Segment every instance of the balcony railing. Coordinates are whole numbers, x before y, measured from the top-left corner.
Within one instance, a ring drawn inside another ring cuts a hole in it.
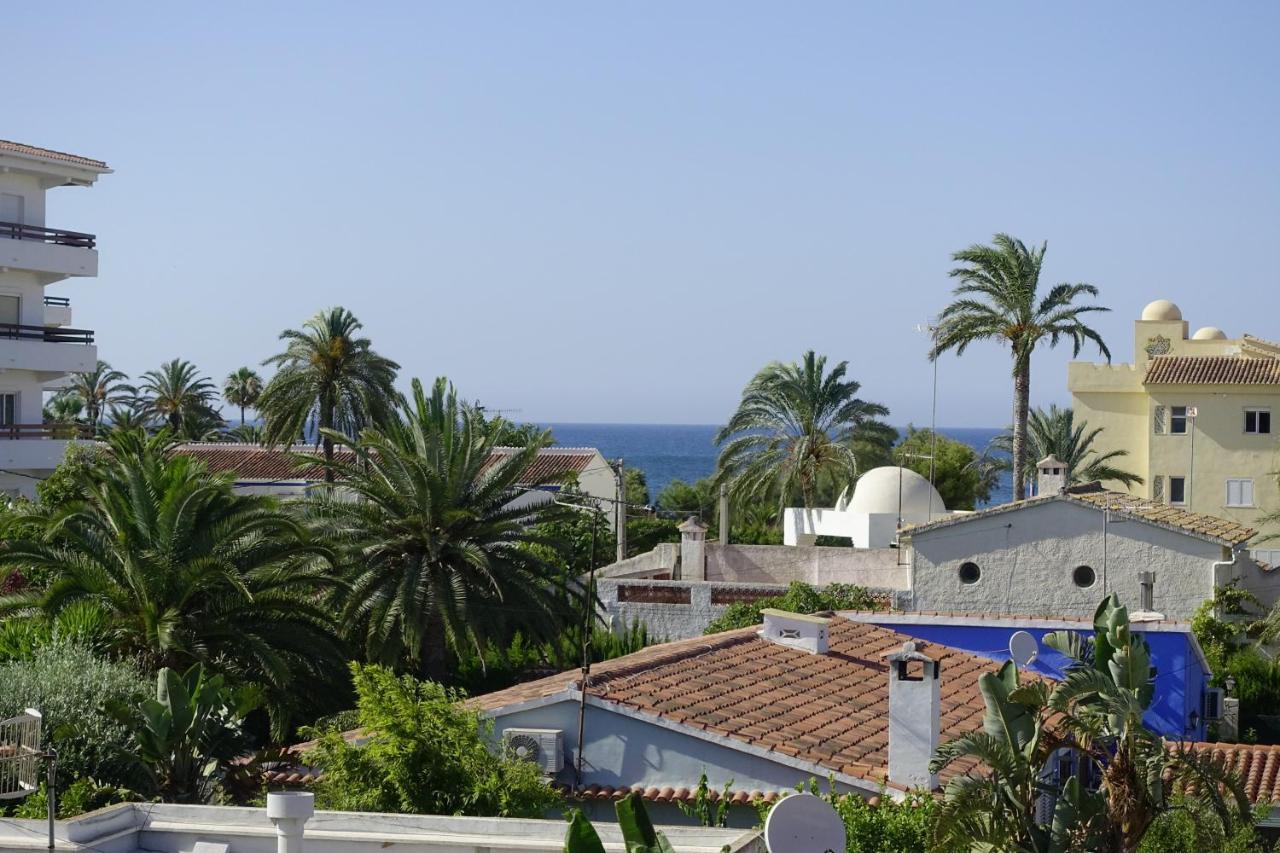
[[[70,307],[70,301],[69,297],[47,296],[42,297],[44,305],[49,306]]]
[[[96,236],[91,234],[9,222],[0,222],[0,238],[32,241],[78,248],[94,249],[96,245]]]
[[[88,425],[68,424],[2,424],[0,428],[0,440],[53,439],[65,440],[76,439],[87,439],[92,437],[92,430]]]
[[[56,343],[92,344],[94,340],[94,332],[90,330],[11,324],[0,324],[0,339],[12,339],[35,340]]]

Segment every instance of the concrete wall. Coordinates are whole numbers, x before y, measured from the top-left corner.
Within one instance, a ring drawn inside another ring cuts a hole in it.
[[[654,581],[642,579],[606,579],[597,581],[597,590],[609,624],[617,633],[638,622],[645,624],[652,642],[659,642],[698,636],[736,600],[746,601],[781,594],[786,590],[786,585],[770,584],[716,583],[689,581]]]
[[[723,545],[708,543],[706,547],[706,577],[708,581],[786,584],[797,580],[817,586],[838,582],[882,589],[908,589],[910,584],[909,565],[899,565],[898,549],[861,549],[817,546],[801,547],[758,545]]]
[[[1135,610],[1140,597],[1139,571],[1155,571],[1154,609],[1172,619],[1190,619],[1198,605],[1212,596],[1215,582],[1215,563],[1224,559],[1224,549],[1218,544],[1140,522],[1112,520],[1108,527],[1106,573],[1103,564],[1103,514],[1098,510],[1063,501],[1053,501],[913,535],[913,607],[918,610],[1091,616],[1101,598],[1115,591],[1123,603]],[[1258,572],[1244,556],[1237,564],[1217,570],[1218,583],[1240,575],[1244,585],[1273,600],[1279,590],[1280,579]],[[1088,588],[1078,588],[1071,577],[1074,569],[1082,564],[1093,567],[1097,581]],[[961,583],[958,569],[963,562],[976,562],[982,574],[976,584]]]

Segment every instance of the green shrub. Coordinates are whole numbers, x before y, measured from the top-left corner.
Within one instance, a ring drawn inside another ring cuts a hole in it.
[[[579,665],[581,661],[581,628],[575,625],[566,627],[554,641],[530,645],[518,631],[506,646],[491,645],[482,655],[474,652],[458,656],[449,685],[460,687],[472,695],[492,692],[532,678],[537,678]],[[598,625],[593,628],[590,641],[592,660],[596,662],[613,659],[639,650],[653,642],[644,624],[638,621],[615,633]]]
[[[37,657],[0,664],[0,717],[12,716],[29,707],[39,710],[44,718],[44,739],[58,750],[58,784],[64,788],[77,779],[90,777],[108,785],[117,785],[133,788],[138,780],[122,747],[127,742],[127,732],[103,707],[113,701],[134,703],[150,691],[150,684],[132,664],[107,660],[80,646],[56,642],[43,647]]]
[[[895,800],[884,790],[875,805],[858,794],[832,794],[834,783],[829,781],[828,790],[824,793],[815,779],[810,779],[807,785],[798,786],[801,791],[815,794],[831,804],[844,822],[846,834],[846,853],[924,853],[930,849],[933,827],[940,805],[938,800],[924,792],[910,792],[901,800]],[[765,819],[771,807],[763,804],[757,809],[761,822]]]
[[[880,605],[866,588],[845,584],[831,584],[820,589],[798,581],[793,581],[783,595],[763,599],[753,602],[741,602],[730,605],[722,615],[711,623],[704,633],[709,634],[758,624],[762,621],[761,610],[771,608],[805,614],[828,610],[862,610],[875,609]]]
[[[1252,827],[1243,825],[1231,838],[1224,837],[1220,821],[1210,814],[1201,814],[1198,806],[1193,802],[1180,800],[1174,809],[1166,812],[1156,819],[1147,831],[1138,849],[1138,853],[1227,853],[1262,853],[1272,848],[1262,842]]]
[[[110,785],[105,785],[89,778],[82,778],[76,780],[64,789],[58,791],[57,804],[57,818],[62,819],[70,818],[114,804],[139,801],[141,797],[134,791]],[[20,802],[14,809],[13,816],[20,819],[43,819],[47,817],[47,786],[42,783],[37,791]]]
[[[324,774],[317,786],[317,807],[330,809],[401,813],[492,816],[537,817],[561,801],[534,764],[490,750],[491,726],[474,711],[461,706],[463,695],[433,682],[417,680],[409,676],[397,677],[392,671],[381,666],[352,664],[361,727],[370,733],[368,741],[358,746],[347,743],[337,731],[319,732],[318,745],[303,758],[309,764],[322,768]]]

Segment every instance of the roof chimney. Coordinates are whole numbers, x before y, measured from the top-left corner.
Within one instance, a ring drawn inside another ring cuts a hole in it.
[[[826,654],[828,650],[828,628],[830,620],[822,617],[798,614],[770,608],[762,609],[764,620],[763,627],[759,633],[765,640],[780,645],[796,648],[815,654]]]
[[[940,663],[918,651],[916,642],[906,641],[901,650],[884,655],[889,663],[889,781],[910,788],[921,787],[931,790],[938,788],[938,776],[929,772],[929,764],[939,744],[940,734]]]
[[[1037,495],[1042,496],[1057,494],[1065,490],[1068,484],[1068,474],[1066,464],[1051,454],[1037,463]]]
[[[706,581],[705,542],[707,527],[696,516],[691,516],[678,526],[681,535],[680,552],[680,579],[688,581]]]

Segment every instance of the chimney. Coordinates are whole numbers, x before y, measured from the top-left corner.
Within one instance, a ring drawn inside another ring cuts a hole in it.
[[[770,608],[761,610],[764,621],[760,634],[765,640],[776,644],[799,649],[815,654],[825,655],[828,650],[828,638],[829,618],[798,614]]]
[[[938,786],[938,776],[929,772],[929,764],[940,742],[940,664],[918,650],[915,642],[907,640],[901,650],[884,656],[889,663],[889,758],[888,781],[911,788],[919,787],[934,791]]]
[[[277,853],[302,853],[304,840],[304,826],[314,813],[314,794],[310,792],[269,792],[267,796],[267,815],[276,826],[277,836]]]
[[[678,527],[681,535],[680,567],[680,580],[706,581],[705,546],[705,537],[708,528],[695,517],[691,516]]]
[[[1066,465],[1054,456],[1050,455],[1037,463],[1037,485],[1036,494],[1041,497],[1060,493],[1066,489],[1068,482],[1068,477]]]

